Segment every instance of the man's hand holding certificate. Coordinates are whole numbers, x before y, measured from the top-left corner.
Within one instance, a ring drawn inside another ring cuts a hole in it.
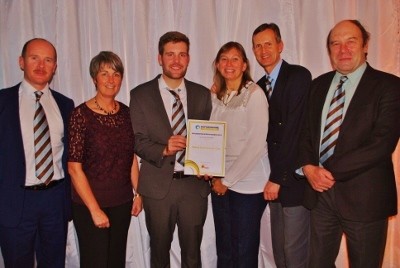
[[[201,120],[194,120],[190,119],[187,123],[187,143],[184,168],[184,173],[188,175],[206,175],[220,177],[225,176],[225,157],[226,135],[226,122],[209,121]]]

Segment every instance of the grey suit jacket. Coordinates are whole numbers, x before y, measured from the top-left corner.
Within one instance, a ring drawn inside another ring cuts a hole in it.
[[[141,163],[138,189],[139,193],[147,197],[159,199],[163,198],[168,194],[171,183],[174,170],[175,160],[175,156],[162,157],[162,153],[169,139],[173,134],[171,126],[163,102],[159,89],[158,80],[160,76],[159,74],[155,79],[140,85],[131,90],[130,107],[132,123],[135,136],[135,152],[141,159]],[[212,106],[211,103],[210,91],[205,87],[184,79],[187,92],[187,114],[188,119],[208,120],[210,116]],[[206,197],[210,192],[209,184],[203,180],[196,180],[200,195]]]

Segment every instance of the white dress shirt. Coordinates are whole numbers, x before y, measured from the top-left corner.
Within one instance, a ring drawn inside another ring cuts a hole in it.
[[[19,89],[19,110],[23,144],[24,148],[26,165],[26,180],[25,185],[28,186],[43,183],[36,176],[35,172],[34,141],[33,122],[35,111],[36,98],[34,92],[38,91],[25,80],[23,80]],[[63,139],[64,137],[64,129],[63,120],[59,108],[50,91],[48,85],[40,91],[43,92],[40,102],[45,112],[49,126],[54,168],[54,174],[52,180],[56,180],[64,178],[64,171],[62,165],[62,158],[64,147]]]
[[[159,81],[159,86],[160,92],[164,105],[166,111],[172,128],[172,111],[173,105],[175,101],[175,97],[168,90],[172,90],[176,93],[177,93],[180,99],[183,106],[185,117],[185,121],[187,124],[187,93],[184,81],[183,78],[181,83],[176,89],[172,89],[168,87],[165,81],[161,75],[158,81]],[[175,164],[174,171],[182,171],[185,169],[184,168],[179,162],[175,161]]]

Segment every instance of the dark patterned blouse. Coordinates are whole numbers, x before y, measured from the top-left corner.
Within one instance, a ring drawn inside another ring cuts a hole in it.
[[[120,109],[117,113],[110,115],[105,115],[99,114],[93,111],[84,103],[74,109],[71,116],[69,124],[69,162],[77,162],[82,163],[83,170],[87,178],[94,195],[100,207],[113,207],[123,204],[132,200],[133,196],[131,180],[131,170],[134,153],[134,136],[131,123],[129,109],[126,105],[119,103]],[[72,200],[77,203],[84,204],[74,188],[72,191]]]

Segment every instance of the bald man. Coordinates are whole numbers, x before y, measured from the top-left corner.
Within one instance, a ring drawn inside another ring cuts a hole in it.
[[[391,157],[400,135],[400,125],[397,121],[400,117],[400,78],[374,69],[366,62],[370,35],[358,20],[345,20],[336,24],[329,34],[327,40],[327,48],[334,71],[326,73],[315,79],[312,83],[304,127],[299,149],[300,153],[299,164],[309,183],[305,195],[305,205],[311,209],[311,246],[310,267],[333,267],[339,250],[343,232],[346,238],[350,267],[381,267],[385,248],[388,223],[388,217],[397,214],[397,200],[395,179]]]

